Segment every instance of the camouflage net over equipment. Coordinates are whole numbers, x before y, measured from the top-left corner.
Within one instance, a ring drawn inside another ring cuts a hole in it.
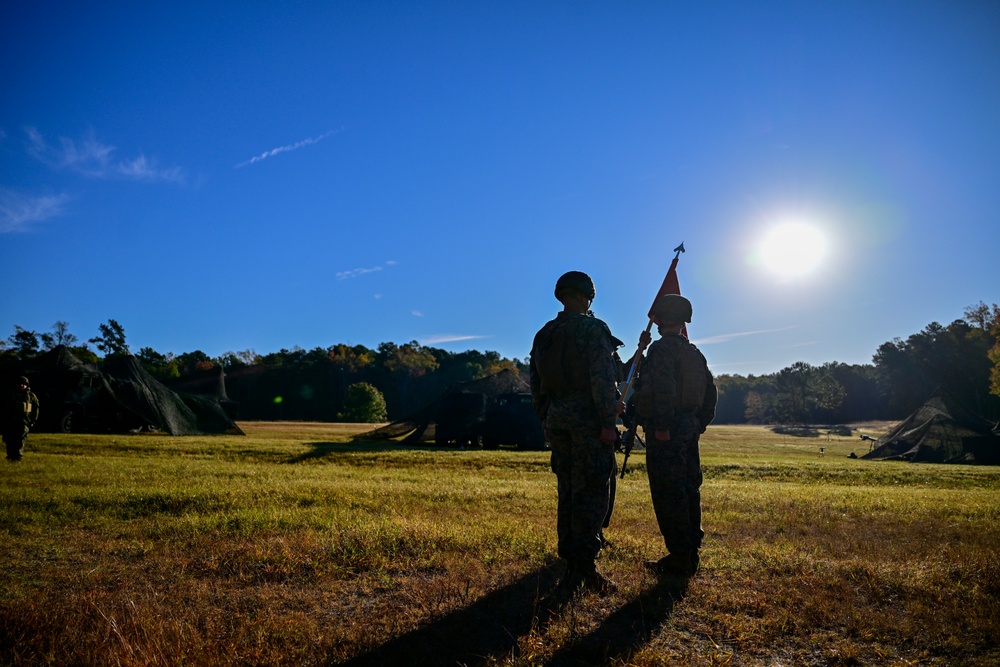
[[[993,425],[987,420],[968,409],[941,387],[919,408],[887,433],[877,440],[875,449],[860,458],[872,460],[901,460],[913,462],[982,464],[991,465],[1000,465],[1000,435],[993,432]]]
[[[228,434],[239,435],[244,434],[213,396],[174,392],[151,376],[141,365],[134,356],[111,356],[101,364],[101,369],[117,401],[151,425],[174,435]]]
[[[513,370],[506,369],[484,378],[454,384],[432,403],[406,417],[376,429],[355,436],[354,440],[390,440],[405,437],[401,442],[412,443],[435,438],[435,421],[447,397],[457,393],[472,394],[480,394],[493,401],[501,394],[530,392],[529,382]]]
[[[74,432],[81,424],[105,431],[119,432],[150,427],[164,431],[171,435],[244,434],[223,407],[233,403],[226,398],[223,382],[220,375],[211,393],[174,392],[148,373],[133,355],[111,355],[97,365],[83,363],[64,346],[57,347],[24,362],[13,370],[29,377],[41,404],[40,431],[68,431],[64,418],[69,412]]]

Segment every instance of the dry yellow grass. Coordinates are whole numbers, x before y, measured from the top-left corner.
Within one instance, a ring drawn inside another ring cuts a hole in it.
[[[701,572],[685,586],[655,580],[640,565],[663,550],[651,511],[641,450],[631,457],[609,536],[615,545],[602,554],[600,566],[620,587],[611,597],[579,596],[560,609],[544,605],[560,571],[554,557],[554,483],[545,452],[467,451],[348,442],[360,425],[247,423],[245,438],[170,438],[162,436],[32,435],[24,464],[5,467],[0,480],[0,664],[109,665],[549,664],[710,665],[990,665],[1000,663],[995,633],[1000,624],[1000,469],[877,463],[846,458],[868,450],[856,431],[820,429],[781,434],[763,427],[710,428],[703,444],[706,541]]]

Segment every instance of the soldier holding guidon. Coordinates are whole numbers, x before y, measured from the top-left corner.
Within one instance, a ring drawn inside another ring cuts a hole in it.
[[[646,434],[646,461],[654,512],[669,555],[658,560],[647,562],[645,566],[659,574],[690,578],[697,570],[702,539],[700,487],[702,483],[699,447],[699,438],[715,415],[718,393],[713,377],[702,354],[682,332],[693,316],[690,300],[678,294],[667,294],[656,301],[652,313],[661,337],[649,346],[641,373],[636,382],[635,402],[640,421]]]

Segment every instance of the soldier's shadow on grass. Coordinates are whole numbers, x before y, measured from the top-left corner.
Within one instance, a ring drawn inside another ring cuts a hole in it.
[[[571,606],[580,602],[559,597],[557,582],[563,566],[554,564],[524,576],[508,585],[484,596],[471,605],[434,620],[422,627],[387,642],[342,664],[352,667],[407,665],[480,665],[499,660],[516,653],[518,640],[535,630],[543,634],[548,626],[562,615],[574,613]],[[647,642],[652,635],[669,617],[676,601],[684,596],[684,584],[675,581],[659,583],[613,613],[591,633],[571,640],[559,649],[546,664],[554,666],[602,665],[630,655]]]
[[[670,616],[676,602],[683,598],[686,590],[686,581],[666,579],[661,581],[610,615],[591,633],[571,640],[561,647],[546,664],[552,667],[568,667],[628,663],[628,658],[645,644]]]
[[[477,665],[505,657],[515,648],[519,638],[530,633],[534,627],[548,622],[552,614],[543,601],[547,593],[555,588],[562,566],[553,564],[521,577],[507,585],[484,596],[468,606],[431,621],[422,627],[387,642],[342,664],[354,667],[368,666],[423,665]]]

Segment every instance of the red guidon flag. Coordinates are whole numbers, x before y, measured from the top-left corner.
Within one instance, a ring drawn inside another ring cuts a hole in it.
[[[678,263],[680,254],[685,252],[683,243],[673,250],[676,254],[671,263],[667,273],[654,299],[648,314],[649,319],[658,325],[660,324],[654,314],[655,305],[662,296],[670,294],[681,294],[676,270]],[[682,329],[682,334],[687,338],[687,331],[686,326]]]

